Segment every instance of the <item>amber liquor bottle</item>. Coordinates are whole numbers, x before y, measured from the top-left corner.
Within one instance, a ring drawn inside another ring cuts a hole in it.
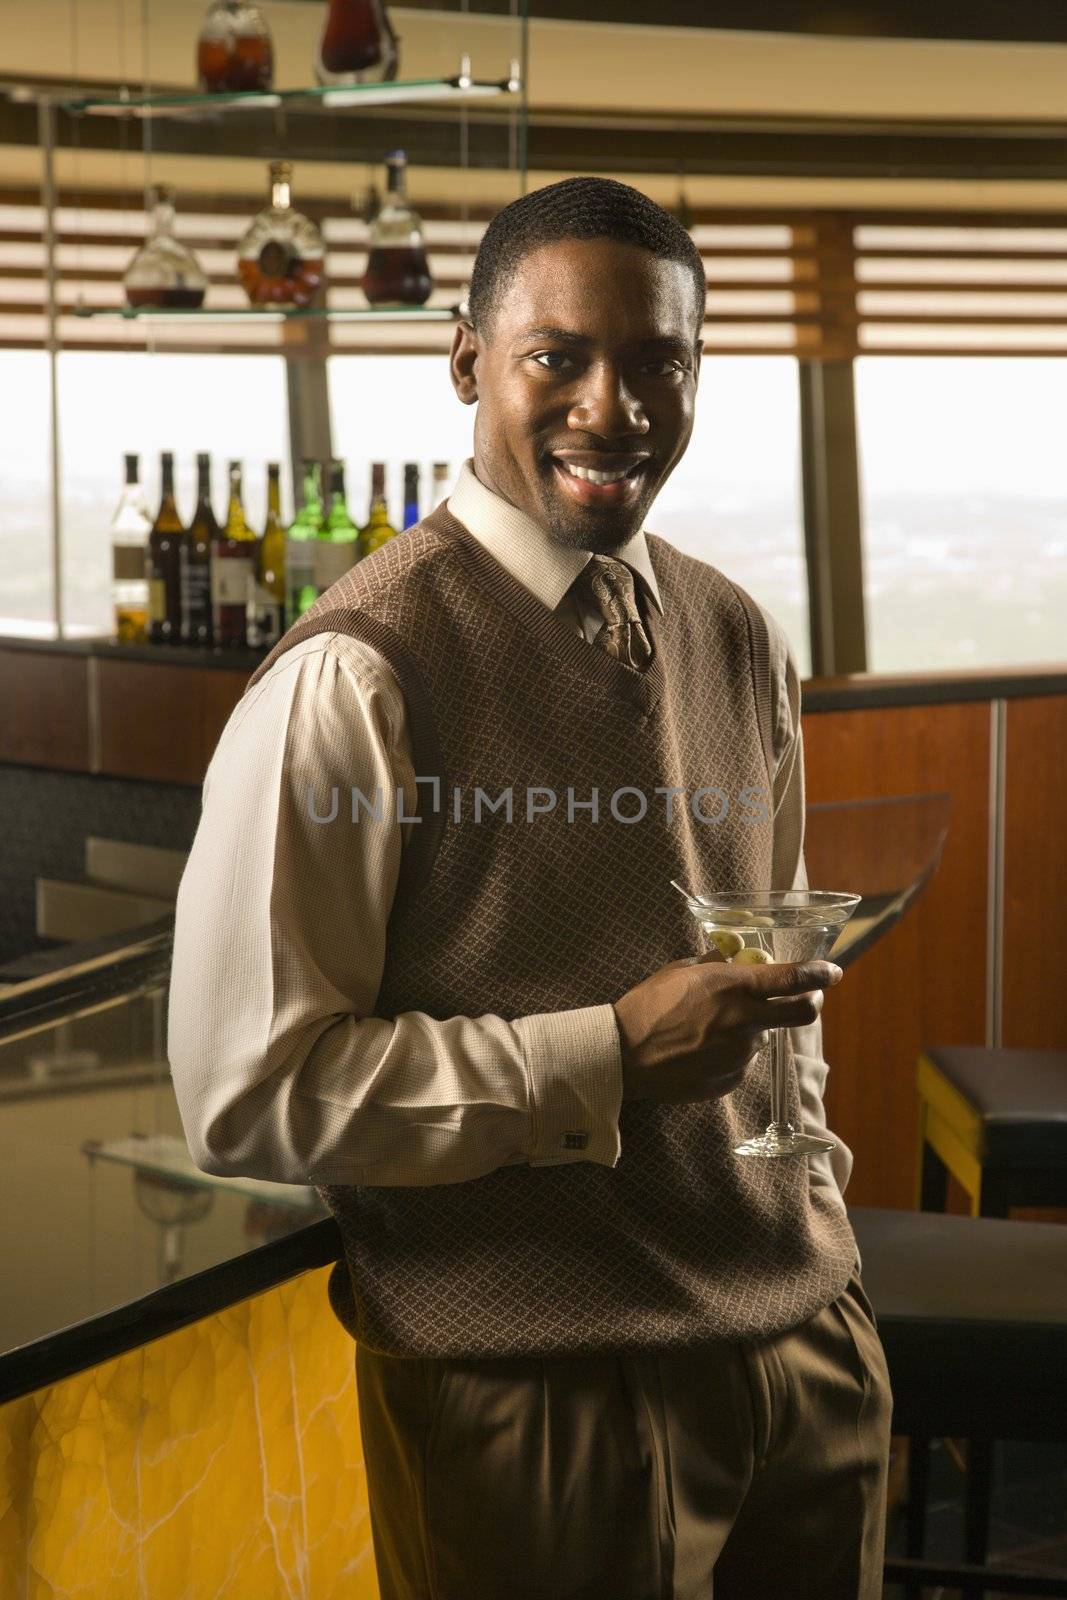
[[[434,287],[426,253],[421,220],[409,205],[406,196],[407,157],[404,151],[398,150],[386,156],[387,193],[384,203],[369,226],[367,263],[361,286],[370,305],[397,304],[419,306],[427,301]]]
[[[174,496],[174,460],[172,452],[162,452],[161,457],[161,496],[160,505],[146,544],[145,559],[149,596],[148,640],[152,643],[179,643],[181,638],[182,605],[181,584],[185,534]]]
[[[229,498],[226,522],[212,549],[211,586],[215,644],[223,648],[245,648],[247,643],[247,617],[255,580],[255,537],[246,520],[242,500],[242,470],[240,461],[231,461],[229,467]]]
[[[238,277],[252,305],[303,308],[321,301],[320,289],[324,281],[325,245],[316,224],[291,206],[291,164],[284,161],[270,163],[270,204],[258,214],[238,244]]]
[[[182,584],[182,638],[184,643],[208,649],[214,642],[211,585],[211,568],[213,547],[219,536],[219,529],[211,501],[210,478],[210,455],[200,452],[197,456],[198,482],[198,498],[193,520],[186,535]]]

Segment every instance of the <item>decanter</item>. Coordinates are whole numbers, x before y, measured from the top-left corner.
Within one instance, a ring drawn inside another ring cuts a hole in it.
[[[387,194],[380,210],[368,228],[369,252],[367,266],[360,285],[370,305],[393,304],[423,305],[430,296],[433,285],[424,245],[421,220],[408,204],[405,193],[407,159],[404,151],[394,151],[385,158],[387,170]]]
[[[324,86],[390,81],[396,79],[398,64],[398,41],[382,0],[328,0],[327,17],[317,50],[314,67],[317,81]]]
[[[193,252],[176,238],[174,230],[175,218],[174,189],[159,184],[149,190],[149,207],[151,218],[145,243],[134,253],[123,279],[127,302],[132,307],[161,307],[195,309],[203,304],[208,281]]]
[[[270,163],[271,203],[257,215],[238,245],[238,273],[240,281],[253,305],[308,306],[324,280],[324,242],[318,229],[307,217],[292,209],[290,202],[291,163],[281,161]]]
[[[247,0],[211,0],[197,46],[197,69],[200,89],[209,93],[270,90],[273,80],[273,49],[270,31],[259,9]]]

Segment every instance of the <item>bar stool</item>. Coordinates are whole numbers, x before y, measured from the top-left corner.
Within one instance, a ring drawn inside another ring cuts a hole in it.
[[[949,1171],[970,1196],[972,1215],[1005,1217],[1012,1206],[1067,1206],[1067,1051],[941,1046],[923,1049],[918,1058],[919,1128],[919,1209],[944,1210]]]
[[[919,1131],[919,1208],[924,1211],[944,1211],[949,1172],[970,1197],[972,1217],[1006,1218],[1012,1206],[1067,1206],[1067,1051],[943,1046],[926,1048],[918,1057]],[[987,1551],[993,1464],[993,1441],[967,1430],[966,1555],[970,1562],[983,1562]],[[931,1427],[911,1436],[909,1447],[908,1555],[920,1555],[925,1541],[925,1507],[928,1488],[930,1439],[939,1435]]]
[[[1067,1228],[1060,1225],[865,1208],[848,1209],[861,1254],[863,1282],[877,1319],[894,1395],[893,1431],[902,1436],[969,1437],[992,1451],[994,1441],[1067,1438]],[[910,1600],[928,1585],[962,1585],[967,1600],[990,1593],[1067,1596],[1067,1578],[988,1568],[984,1545],[979,1556],[969,1547],[964,1565],[920,1560],[923,1549],[913,1550],[908,1526],[908,1560],[886,1559],[885,1582],[903,1584]]]

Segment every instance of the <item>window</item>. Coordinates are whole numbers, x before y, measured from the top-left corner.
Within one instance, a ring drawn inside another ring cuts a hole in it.
[[[58,376],[62,462],[64,629],[71,634],[98,634],[110,630],[110,566],[109,523],[122,486],[123,453],[133,451],[141,455],[141,480],[150,509],[155,512],[159,496],[159,454],[165,449],[174,451],[178,508],[186,523],[191,519],[196,499],[196,452],[208,451],[212,458],[215,515],[225,517],[228,460],[240,458],[244,467],[244,502],[251,526],[259,532],[265,516],[267,460],[282,462],[283,505],[288,504],[289,448],[284,360],[277,356],[96,352],[61,353]]]
[[[0,628],[4,633],[52,637],[51,532],[50,400],[48,358],[43,351],[0,349],[0,385],[6,398],[3,427],[0,431],[0,563]]]
[[[799,407],[796,364],[791,357],[710,356],[704,359],[699,387],[696,424],[689,449],[657,500],[649,519],[650,527],[681,549],[716,566],[747,588],[780,622],[791,640],[802,675],[809,671],[806,586],[799,477]],[[454,474],[472,450],[473,412],[455,399],[444,355],[332,357],[328,366],[335,449],[347,458],[356,475],[349,478],[351,504],[361,518],[370,460],[386,460],[390,508],[399,513],[401,460],[448,460]]]
[[[371,462],[386,462],[387,499],[395,527],[401,525],[404,462],[419,463],[423,515],[428,509],[431,464],[435,461],[449,462],[451,483],[463,461],[471,455],[474,411],[458,402],[449,377],[446,349],[436,355],[347,355],[330,357],[327,366],[334,449],[348,466],[347,487],[350,508],[357,523],[366,521]]]
[[[781,624],[793,649],[801,676],[810,675],[810,655],[799,448],[800,432],[797,362],[788,356],[705,356],[701,368],[694,431],[687,452],[660,494],[649,518],[649,527],[686,552],[715,566],[744,587]]]
[[[1063,615],[1067,607],[1067,467],[1060,438],[1067,393],[1067,359],[1056,357],[892,357],[860,358],[855,369],[863,509],[869,669],[877,672],[979,667],[1060,661],[1064,655]]]

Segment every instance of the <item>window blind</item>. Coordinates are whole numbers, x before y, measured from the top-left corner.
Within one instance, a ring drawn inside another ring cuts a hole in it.
[[[705,263],[707,287],[704,339],[707,353],[788,354],[811,360],[849,359],[858,354],[1060,354],[1067,350],[1067,228],[1045,217],[945,214],[718,210],[694,213],[691,233]],[[117,311],[123,304],[122,275],[146,228],[140,196],[62,193],[54,215],[57,330],[63,348],[258,351],[304,356],[349,352],[431,353],[449,348],[449,322],[129,320],[77,314],[84,309]],[[0,346],[40,348],[48,337],[45,215],[37,191],[0,191]],[[216,201],[187,197],[177,219],[178,235],[195,250],[210,281],[206,307],[239,311],[247,303],[235,276],[236,243],[263,200],[253,196]],[[489,212],[464,218],[437,208],[424,208],[426,242],[436,286],[430,304],[449,308],[461,301]],[[358,286],[366,261],[367,225],[360,217],[338,215],[338,202],[302,198],[301,205],[321,226],[327,246],[327,303],[332,310],[356,309],[365,303]]]

